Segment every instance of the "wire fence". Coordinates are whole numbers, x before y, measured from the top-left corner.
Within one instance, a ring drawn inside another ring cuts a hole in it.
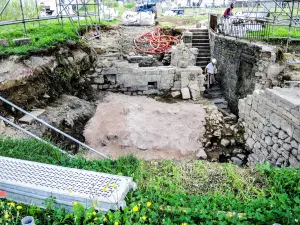
[[[100,20],[103,20],[105,16],[104,7],[104,1],[100,2],[100,0],[54,0],[50,1],[51,5],[46,5],[38,4],[38,0],[0,0],[0,26],[6,26],[18,24],[22,24],[24,32],[24,37],[27,37],[27,31],[28,29],[27,24],[32,24],[30,23],[36,22],[40,25],[40,21],[46,21],[57,20],[63,26],[67,19],[71,23],[74,28],[75,32],[79,35],[78,28],[83,26],[86,28],[86,32],[88,31],[88,27],[92,25],[98,28],[98,37],[100,34]]]

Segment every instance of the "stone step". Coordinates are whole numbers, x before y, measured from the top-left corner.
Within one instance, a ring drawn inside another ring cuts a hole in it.
[[[190,32],[192,32],[194,34],[204,34],[202,33],[207,34],[208,34],[208,30],[206,29],[191,29]]]
[[[210,48],[210,44],[208,43],[192,43],[192,46],[195,47],[199,47]]]
[[[210,100],[212,103],[217,104],[223,103],[227,103],[227,101],[222,97],[218,98],[214,98]]]
[[[197,60],[198,61],[200,62],[201,61],[207,61],[211,59],[210,56],[201,56],[199,57],[198,55]]]
[[[221,90],[221,87],[218,85],[213,85],[210,89],[213,91],[217,91]]]
[[[206,61],[208,62],[196,62],[196,66],[202,67],[206,67],[207,65],[210,61]]]
[[[196,43],[203,44],[201,43],[205,44],[203,43],[209,43],[209,39],[194,39],[193,37],[192,42],[192,43]]]
[[[209,39],[209,35],[201,34],[197,35],[193,35],[193,39]]]
[[[211,56],[210,52],[200,52],[197,57],[211,57]]]
[[[198,48],[200,50],[204,49],[202,50],[206,49],[204,50],[210,50],[210,46],[209,45],[205,45],[193,44],[192,47],[194,48]]]
[[[218,107],[217,108],[223,109],[227,109],[228,108],[228,104],[221,103],[219,104],[214,104]]]

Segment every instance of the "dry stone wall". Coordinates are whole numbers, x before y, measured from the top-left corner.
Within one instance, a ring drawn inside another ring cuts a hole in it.
[[[90,76],[94,88],[100,90],[105,90],[122,92],[129,95],[138,95],[161,94],[167,91],[179,91],[183,88],[188,87],[195,87],[195,85],[199,87],[199,91],[204,91],[204,76],[200,67],[192,66],[185,68],[181,68],[170,66],[146,67],[139,67],[138,64],[130,63],[123,61],[115,62],[112,67],[102,68],[96,68],[96,72]]]
[[[227,101],[231,109],[235,113],[237,113],[238,100],[247,96],[257,89],[264,89],[279,85],[279,82],[276,76],[285,68],[276,62],[276,54],[278,50],[274,47],[266,46],[261,44],[253,43],[229,37],[226,37],[210,32],[210,37],[211,53],[212,57],[217,59],[217,63],[218,73],[216,78],[221,84]]]
[[[300,89],[282,88],[275,87],[274,89],[258,90],[254,91],[253,95],[248,95],[246,98],[239,100],[239,112],[240,120],[243,121],[245,129],[245,133],[244,137],[246,141],[246,147],[250,154],[248,158],[248,164],[253,165],[257,163],[269,162],[273,165],[300,166]]]

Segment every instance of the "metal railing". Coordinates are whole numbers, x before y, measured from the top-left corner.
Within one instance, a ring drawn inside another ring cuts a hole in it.
[[[270,32],[270,26],[271,28],[269,21],[262,19],[256,19],[240,17],[231,17],[227,18],[223,17],[220,20],[221,22],[218,27],[220,33],[229,36],[233,37],[246,39],[251,40],[269,40]]]
[[[109,159],[109,157],[99,152],[87,145],[74,138],[60,130],[54,127],[43,120],[40,119],[30,113],[26,111],[14,104],[4,98],[0,96],[0,100],[6,103],[12,107],[29,116],[35,120],[39,122],[56,132],[71,140],[81,146],[95,153],[100,155],[105,158]],[[13,123],[1,116],[0,115],[0,120],[2,120],[12,126],[31,136],[36,139],[45,143],[49,144],[56,149],[58,149],[60,152],[68,154],[66,152],[56,147],[51,144],[40,138],[28,131]]]

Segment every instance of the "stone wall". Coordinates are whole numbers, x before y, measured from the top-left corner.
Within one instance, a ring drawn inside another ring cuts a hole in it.
[[[276,63],[276,54],[277,50],[275,47],[271,47],[236,39],[234,38],[221,36],[210,31],[211,56],[217,59],[217,64],[218,72],[217,79],[221,85],[224,91],[225,97],[228,102],[229,106],[234,113],[237,113],[238,100],[247,96],[257,89],[263,89],[278,85],[277,75],[283,70],[283,67]]]
[[[254,91],[253,95],[249,95],[245,98],[239,101],[239,112],[240,120],[244,122],[245,132],[246,147],[250,154],[248,158],[248,164],[253,165],[257,163],[269,162],[273,165],[300,166],[300,156],[300,89],[292,89],[275,87],[274,89],[258,90]]]
[[[96,68],[96,72],[90,76],[94,88],[100,90],[116,91],[131,95],[136,95],[161,94],[167,91],[179,91],[185,87],[189,87],[196,84],[200,89],[200,91],[204,91],[204,76],[200,67],[192,66],[185,68],[181,68],[170,66],[146,67],[139,67],[137,63],[129,63],[125,61],[118,62],[115,62],[113,66],[106,68]]]

